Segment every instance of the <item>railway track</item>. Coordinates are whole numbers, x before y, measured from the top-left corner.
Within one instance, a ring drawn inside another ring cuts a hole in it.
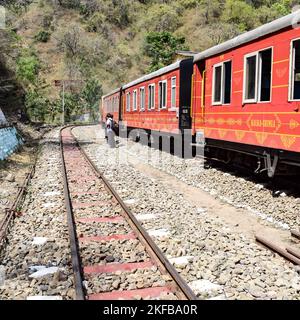
[[[64,183],[64,190],[68,221],[76,297],[77,300],[135,299],[165,299],[196,300],[196,296],[157,246],[106,179],[101,174],[87,155],[80,147],[72,133],[72,127],[68,127],[61,130],[61,136],[60,140]]]

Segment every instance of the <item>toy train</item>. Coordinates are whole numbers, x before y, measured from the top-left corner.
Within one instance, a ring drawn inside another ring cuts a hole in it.
[[[102,97],[101,112],[103,122],[107,113],[113,114],[117,123],[126,123],[128,130],[146,132],[158,137],[165,136],[172,137],[182,135],[183,131],[190,132],[193,146],[197,146],[198,141],[205,140],[205,150],[213,156],[222,157],[228,162],[234,159],[243,163],[256,164],[256,172],[266,172],[271,178],[280,166],[282,173],[288,167],[300,167],[300,30],[299,26],[300,10],[241,35],[233,39],[194,55],[192,58],[182,60],[126,84]]]

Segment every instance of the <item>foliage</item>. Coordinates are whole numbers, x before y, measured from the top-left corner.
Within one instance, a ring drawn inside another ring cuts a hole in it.
[[[185,44],[185,37],[176,37],[168,32],[149,32],[146,37],[144,49],[145,54],[152,58],[151,64],[149,70],[150,71],[154,71],[166,65],[171,63],[173,60],[177,50],[187,50],[187,46]]]
[[[27,91],[25,99],[26,106],[33,120],[54,122],[61,119],[62,102],[57,90],[50,87],[44,88],[45,83],[51,84],[54,78],[81,79],[86,82],[80,92],[66,91],[66,120],[69,121],[72,117],[88,110],[92,113],[98,109],[99,93],[106,92],[147,72],[155,70],[173,62],[176,51],[190,49],[198,52],[232,38],[241,33],[247,31],[291,12],[291,8],[300,1],[294,0],[37,0],[0,0],[7,8],[7,30],[0,30],[0,62],[3,68],[10,71],[6,78],[12,79],[15,71],[19,85]],[[40,42],[36,51],[36,42]],[[6,74],[0,69],[2,75]]]
[[[102,88],[98,80],[93,78],[88,80],[87,81],[85,87],[83,88],[81,96],[84,101],[85,108],[89,111],[94,121],[95,119],[96,121],[96,113],[98,112],[99,100],[102,95]]]
[[[150,10],[148,10],[147,15],[144,20],[144,26],[147,30],[159,32],[167,31],[168,32],[172,32],[176,30],[181,24],[179,18],[180,12],[175,8],[177,7],[170,6],[166,4],[158,4],[152,6]]]
[[[69,29],[62,34],[60,36],[58,40],[58,47],[65,52],[68,58],[75,58],[80,53],[82,48],[82,44],[81,44],[83,40],[81,36],[81,29],[76,25],[72,25]]]
[[[25,97],[25,103],[26,111],[31,120],[36,121],[43,122],[45,121],[49,103],[49,100],[46,98],[41,93],[38,88],[34,87],[35,88],[29,89],[27,91]]]
[[[33,52],[26,50],[24,50],[19,57],[16,62],[17,68],[17,74],[19,78],[27,83],[33,83],[36,81],[38,73],[39,67],[39,61],[37,57]]]
[[[75,9],[80,8],[81,2],[80,0],[57,0],[58,4],[62,7],[71,9]]]
[[[35,40],[39,42],[43,42],[45,43],[49,41],[50,37],[50,32],[43,30],[39,31],[35,36]]]

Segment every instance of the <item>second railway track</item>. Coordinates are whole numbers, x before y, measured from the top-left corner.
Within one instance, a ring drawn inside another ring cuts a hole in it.
[[[68,220],[76,294],[76,299],[83,300],[128,299],[165,299],[196,300],[196,296],[171,264],[127,207],[109,183],[100,173],[85,153],[80,147],[72,133],[72,128],[68,127],[61,130],[61,146],[66,204]]]

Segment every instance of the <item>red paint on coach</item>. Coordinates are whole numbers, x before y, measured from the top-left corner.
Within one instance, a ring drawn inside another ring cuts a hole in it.
[[[106,122],[106,115],[109,113],[113,115],[114,119],[115,122],[118,123],[120,119],[119,118],[119,108],[120,104],[121,94],[120,90],[116,90],[111,93],[107,95],[102,97],[102,105],[100,109],[102,122]]]
[[[151,79],[132,86],[124,90],[122,96],[123,101],[122,120],[123,121],[127,122],[127,126],[133,128],[139,128],[148,130],[152,130],[169,133],[179,133],[179,121],[178,117],[179,107],[180,74],[180,73],[180,68]],[[159,81],[167,81],[167,102],[165,108],[159,108]],[[154,104],[154,108],[149,108],[149,85],[155,84]],[[171,102],[172,78],[176,78],[176,99],[175,106],[171,107]],[[145,101],[144,110],[141,110],[140,88],[145,88]],[[133,98],[135,89],[137,93],[137,104],[136,106],[137,110],[133,110],[134,104]],[[129,109],[127,96],[128,92],[130,95],[130,112]]]
[[[205,137],[208,138],[239,143],[298,152],[300,151],[300,101],[293,101],[289,99],[290,64],[291,42],[296,39],[300,38],[300,29],[287,28],[223,53],[211,57],[194,65],[193,104],[193,123],[192,127],[194,133],[201,129],[205,129]],[[268,48],[272,48],[271,98],[269,102],[243,103],[244,85],[244,56]],[[212,99],[213,91],[213,71],[215,65],[228,60],[232,60],[231,100],[230,104],[213,105]],[[204,77],[204,95],[202,90]]]

